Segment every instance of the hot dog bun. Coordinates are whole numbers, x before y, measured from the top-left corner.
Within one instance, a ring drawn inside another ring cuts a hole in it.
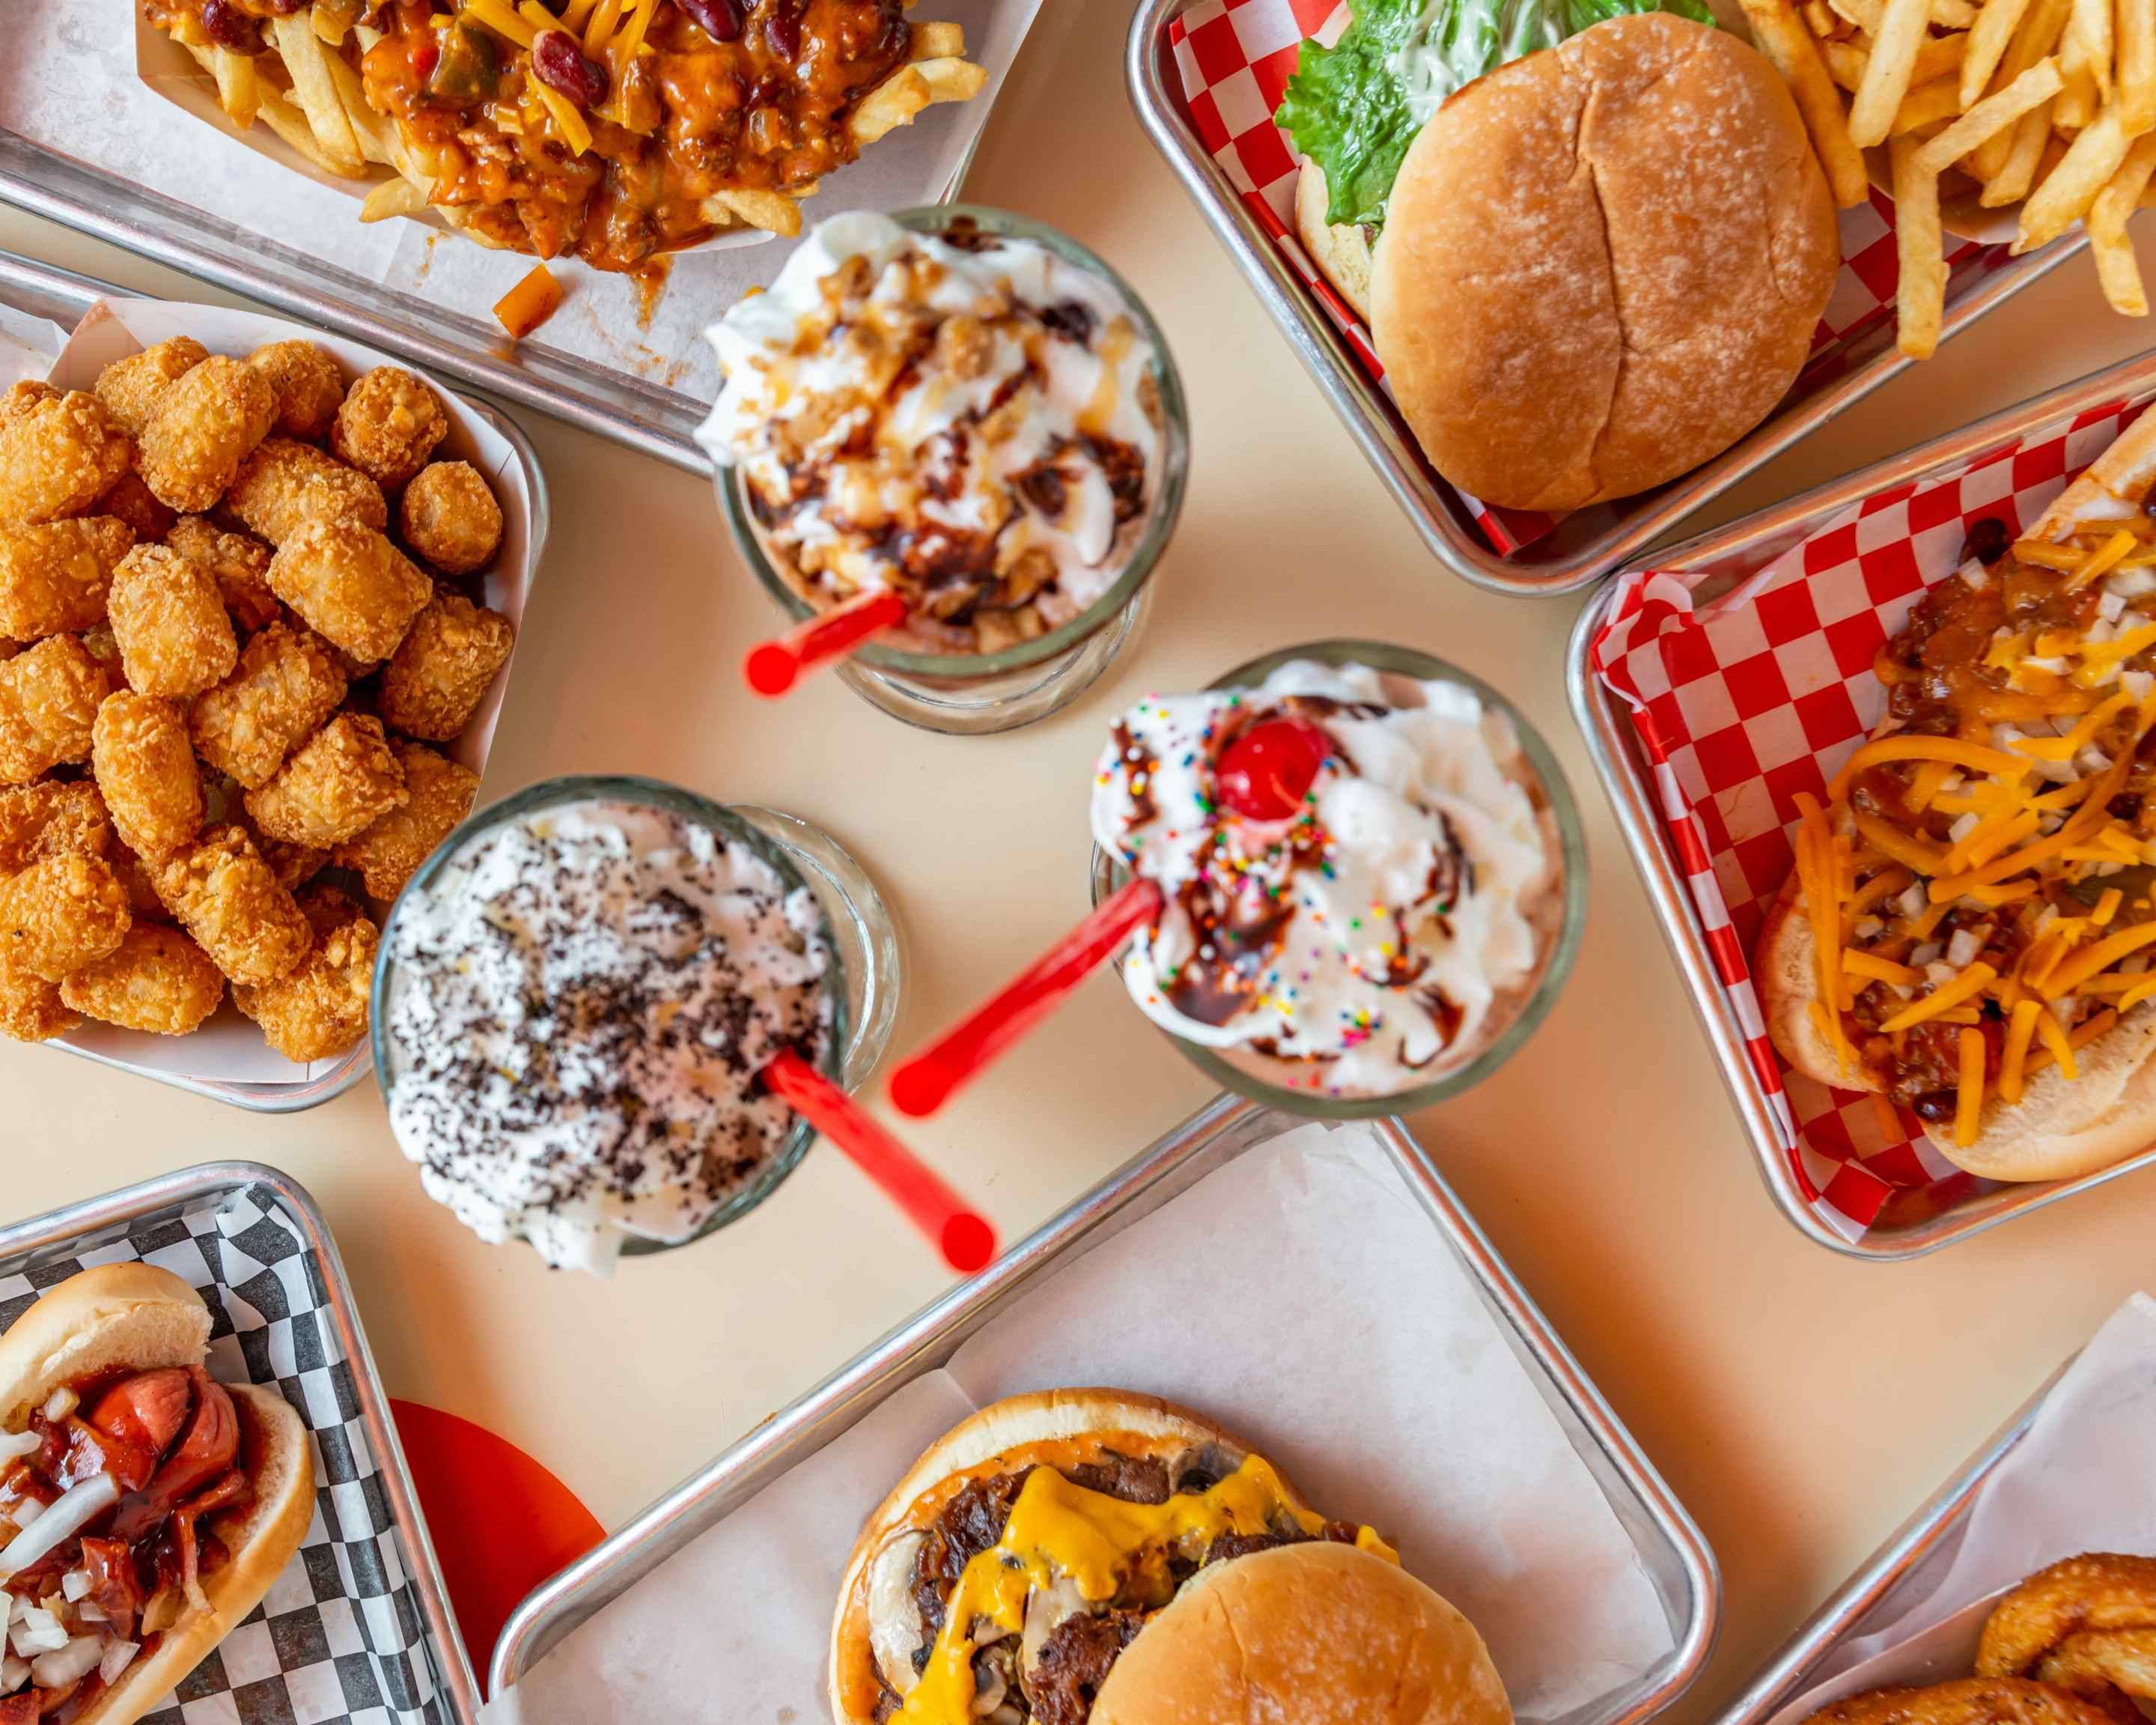
[[[239,1462],[254,1485],[254,1504],[245,1510],[212,1518],[208,1526],[231,1553],[231,1560],[202,1584],[212,1609],[188,1609],[147,1657],[138,1658],[79,1718],[79,1725],[132,1725],[167,1693],[259,1603],[303,1540],[313,1513],[313,1473],[307,1429],[277,1392],[248,1384],[227,1384],[241,1424]],[[56,1389],[110,1369],[202,1365],[212,1321],[203,1301],[182,1278],[139,1260],[88,1269],[49,1290],[0,1337],[0,1429],[15,1432]]]
[[[1242,1725],[1252,1720],[1293,1720],[1296,1725],[1512,1725],[1507,1692],[1480,1635],[1456,1608],[1399,1567],[1342,1543],[1312,1543],[1276,1548],[1200,1570],[1116,1661],[1094,1702],[1088,1725]]]
[[[2100,1169],[2156,1143],[2156,1001],[2133,1009],[2118,1025],[2078,1051],[2078,1076],[2069,1081],[2056,1065],[2046,1066],[2029,1080],[2019,1105],[1991,1100],[1980,1114],[1976,1135],[1969,1146],[1957,1146],[1950,1127],[1925,1126],[1927,1137],[1944,1158],[1973,1174],[1998,1181],[2032,1182],[2073,1178]],[[1808,1077],[1845,1091],[1883,1091],[1879,1077],[1858,1065],[1845,1070],[1813,1021],[1810,1006],[1817,998],[1815,942],[1795,878],[1790,877],[1768,916],[1755,955],[1755,980],[1771,1040],[1787,1063]]]
[[[1194,1450],[1216,1450],[1225,1471],[1239,1464],[1247,1450],[1223,1430],[1197,1414],[1152,1397],[1109,1389],[1073,1389],[1024,1394],[990,1404],[961,1423],[929,1449],[867,1519],[846,1564],[834,1620],[829,1676],[832,1717],[842,1725],[868,1725],[877,1698],[875,1671],[879,1643],[889,1652],[909,1635],[917,1641],[919,1620],[905,1585],[915,1539],[932,1525],[945,1505],[969,1480],[1043,1464],[1061,1470],[1116,1456],[1173,1461]],[[1309,1507],[1290,1490],[1297,1508]]]

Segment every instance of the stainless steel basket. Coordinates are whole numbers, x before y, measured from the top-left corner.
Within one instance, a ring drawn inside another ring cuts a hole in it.
[[[947,1360],[963,1341],[1025,1287],[1080,1252],[1146,1214],[1231,1159],[1305,1122],[1223,1096],[1136,1157],[1008,1253],[991,1269],[921,1311],[526,1597],[505,1626],[491,1662],[491,1694],[523,1677],[557,1641],[650,1570],[859,1420],[892,1393]],[[1671,1625],[1673,1650],[1655,1670],[1548,1725],[1635,1725],[1668,1704],[1698,1676],[1712,1647],[1720,1614],[1719,1572],[1703,1537],[1404,1127],[1392,1120],[1378,1125],[1404,1177],[1424,1203],[1444,1247],[1457,1254],[1541,1394],[1630,1536]]]
[[[1899,373],[1910,362],[1896,351],[1891,320],[1851,343],[1832,376],[1798,386],[1770,418],[1713,461],[1653,491],[1568,515],[1551,533],[1508,557],[1491,548],[1460,495],[1432,469],[1389,398],[1368,374],[1279,248],[1255,220],[1192,126],[1168,40],[1170,23],[1204,0],[1140,0],[1128,35],[1126,69],[1131,98],[1141,122],[1302,363],[1435,557],[1460,578],[1496,592],[1548,595],[1575,591],[1608,573],[1751,473]],[[1979,275],[1960,270],[1950,285],[1943,336],[1949,338],[2086,245],[2079,228],[2051,244]]]
[[[1777,1206],[1804,1235],[1838,1251],[1871,1259],[1897,1260],[1917,1255],[2156,1163],[2156,1147],[2110,1168],[2070,1181],[1999,1187],[1970,1194],[1935,1215],[1903,1225],[1876,1226],[1853,1242],[1825,1224],[1804,1197],[1785,1153],[1770,1096],[1747,1056],[1745,1031],[1718,975],[1630,712],[1595,677],[1590,654],[1620,591],[1615,583],[1584,608],[1568,652],[1568,686],[1574,715],[1736,1106],[1763,1179]],[[1639,566],[1733,583],[1766,565],[1838,512],[1876,495],[1952,472],[1987,450],[2106,403],[2140,403],[2156,397],[2156,356],[2144,356],[2098,372],[1784,502],[1640,560]]]
[[[381,1694],[367,1717],[475,1722],[479,1692],[338,1248],[311,1195],[286,1173],[259,1163],[227,1162],[199,1165],[0,1229],[0,1307],[8,1321],[80,1259],[99,1264],[131,1256],[151,1257],[201,1284],[189,1266],[208,1266],[214,1359],[234,1309],[258,1327],[239,1336],[249,1378],[281,1389],[316,1438],[318,1514],[300,1553],[306,1578],[288,1598],[275,1585],[263,1609],[228,1635],[225,1658],[205,1661],[187,1690],[208,1717],[328,1717],[321,1693],[301,1701],[300,1689],[330,1690],[332,1711],[348,1713],[365,1701],[366,1682],[347,1661],[370,1662]],[[413,1673],[385,1665],[416,1657],[426,1662],[429,1694],[398,1696]],[[345,1607],[339,1630],[330,1629],[323,1607],[334,1599]],[[188,1246],[215,1232],[217,1248],[197,1255]],[[294,1692],[256,1697],[252,1690],[271,1682]],[[256,1636],[244,1661],[233,1639]]]

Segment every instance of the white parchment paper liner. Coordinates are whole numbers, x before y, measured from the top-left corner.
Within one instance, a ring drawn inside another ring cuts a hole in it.
[[[1968,1512],[1964,1532],[1931,1585],[1905,1585],[1908,1598],[1887,1601],[1881,1620],[1835,1647],[1815,1669],[1813,1686],[1776,1714],[1769,1725],[1792,1725],[1843,1696],[1887,1684],[1932,1682],[1968,1676],[1984,1618],[1999,1594],[2052,1562],[2090,1551],[2156,1553],[2156,1300],[2138,1292],[2113,1313],[2046,1396],[2028,1432],[1982,1486]]]
[[[1397,1542],[1407,1566],[1457,1604],[1481,1630],[1522,1718],[1552,1717],[1638,1677],[1672,1650],[1671,1628],[1637,1553],[1453,1252],[1445,1250],[1372,1127],[1300,1127],[1238,1158],[1014,1299],[939,1369],[916,1379],[584,1623],[483,1716],[490,1722],[819,1720],[826,1717],[824,1666],[835,1589],[860,1522],[927,1444],[979,1404],[1020,1390],[1104,1384],[1154,1393],[1204,1412],[1280,1464],[1327,1516],[1369,1522]]]
[[[213,352],[242,356],[274,341],[298,337],[316,341],[334,355],[350,378],[372,367],[399,362],[371,347],[268,316],[228,308],[115,298],[94,305],[50,364],[49,380],[64,389],[88,389],[105,365],[173,336],[192,335]],[[300,1065],[270,1050],[256,1026],[239,1015],[228,999],[215,1017],[192,1036],[172,1039],[87,1023],[59,1041],[146,1074],[271,1086],[307,1083],[342,1065],[351,1055]],[[465,459],[485,475],[504,510],[505,533],[501,552],[484,579],[485,601],[521,629],[532,568],[535,496],[514,446],[478,412],[438,384],[451,427],[437,457]],[[465,734],[444,751],[466,767],[483,773],[506,692],[511,667],[505,666]],[[0,381],[3,381],[8,350],[0,343]]]

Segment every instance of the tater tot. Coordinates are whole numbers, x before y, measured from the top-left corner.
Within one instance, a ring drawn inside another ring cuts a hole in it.
[[[272,552],[268,546],[248,534],[223,531],[203,516],[188,516],[177,518],[164,537],[168,547],[210,572],[225,607],[240,632],[251,634],[275,621],[281,614],[280,605],[268,584],[266,572]]]
[[[65,783],[48,780],[0,791],[0,876],[10,875],[46,857],[67,855],[105,856],[113,837],[112,826],[96,786],[80,782]]]
[[[198,340],[182,336],[162,341],[106,367],[96,378],[92,389],[116,422],[132,436],[140,438],[151,419],[157,398],[166,388],[208,357],[207,349]]]
[[[378,718],[346,711],[339,714],[294,753],[267,783],[246,793],[244,803],[252,822],[265,836],[294,845],[327,848],[353,838],[405,801],[403,773]]]
[[[420,614],[382,671],[377,708],[387,725],[408,735],[431,741],[449,741],[461,733],[513,649],[516,632],[506,616],[475,604],[456,593],[444,589]]]
[[[87,513],[128,469],[135,458],[135,444],[92,394],[76,392],[43,399],[0,426],[0,521],[35,523]]]
[[[4,392],[0,392],[0,426],[26,414],[42,403],[59,399],[62,393],[49,383],[40,380],[24,378],[10,384]]]
[[[0,663],[0,785],[28,783],[59,765],[85,761],[90,754],[91,732],[98,706],[110,691],[110,679],[77,638],[58,634]]]
[[[198,839],[152,868],[152,880],[165,906],[230,981],[253,985],[275,981],[300,963],[311,942],[312,930],[290,894],[278,881],[244,830],[234,824],[207,829]]]
[[[396,367],[382,367],[366,372],[352,386],[336,413],[331,434],[331,447],[338,458],[365,472],[387,490],[399,488],[416,475],[449,431],[446,412],[431,387],[411,372]]]
[[[157,499],[136,472],[131,470],[123,474],[96,505],[102,514],[120,519],[132,531],[137,540],[155,542],[165,538],[177,518],[176,513]]]
[[[256,847],[281,885],[294,891],[316,876],[328,864],[330,854],[328,848],[295,844],[271,838],[257,830],[252,834]]]
[[[452,460],[429,464],[408,484],[400,501],[400,526],[406,546],[434,568],[446,574],[464,574],[481,569],[495,557],[505,530],[501,508],[483,477],[469,463]]]
[[[310,632],[282,623],[271,624],[249,640],[230,678],[197,698],[190,710],[190,730],[197,752],[209,766],[249,790],[263,785],[275,773],[291,750],[314,733],[344,700],[348,681],[326,644]]]
[[[108,617],[121,651],[123,672],[131,688],[145,694],[184,698],[208,689],[231,674],[238,658],[238,642],[215,580],[208,570],[166,546],[138,546],[122,560],[115,572],[107,599]]]
[[[0,1036],[22,1042],[41,1042],[66,1033],[76,1027],[80,1020],[64,1007],[57,985],[8,960],[4,949],[0,947]]]
[[[138,855],[155,861],[194,839],[205,816],[203,791],[185,719],[170,701],[133,691],[117,691],[102,703],[93,729],[92,772],[120,839]]]
[[[274,430],[282,436],[313,442],[326,437],[346,392],[343,375],[335,357],[317,344],[302,340],[288,340],[264,346],[249,356],[247,362],[266,377],[277,396],[278,409]]]
[[[73,518],[28,526],[0,525],[0,634],[22,642],[91,629],[105,619],[107,595],[116,567],[134,546],[136,535],[123,521],[108,516]]]
[[[0,950],[5,950],[8,962],[53,982],[116,949],[131,922],[126,891],[104,859],[65,855],[42,859],[0,886]]]
[[[123,845],[115,845],[107,859],[126,894],[135,923],[169,922],[171,915],[157,896],[148,865],[137,855]]]
[[[433,583],[380,532],[355,521],[312,519],[304,523],[280,546],[267,572],[271,588],[316,631],[360,660],[370,664],[389,658],[433,593]]]
[[[280,438],[268,439],[243,462],[223,499],[223,508],[234,518],[274,546],[280,546],[305,521],[315,518],[351,519],[378,531],[387,528],[388,505],[380,487],[369,476],[309,445]]]
[[[190,1034],[217,1011],[226,987],[222,972],[195,942],[175,928],[147,923],[131,926],[119,946],[108,956],[72,973],[59,985],[61,1003],[85,1017],[131,1030],[169,1036]]]
[[[241,460],[264,439],[276,414],[276,395],[265,378],[241,360],[212,355],[159,393],[140,441],[139,470],[153,494],[168,506],[185,513],[202,512],[215,503],[230,484]]]
[[[372,973],[380,936],[374,922],[347,896],[331,886],[317,885],[300,895],[300,902],[314,931],[314,943],[304,960],[282,978],[264,986],[234,988],[234,1002],[241,1012],[260,1026],[270,1048],[300,1064],[331,1058],[353,1049],[367,1033]]]
[[[394,746],[404,777],[407,801],[355,839],[335,848],[333,863],[359,873],[368,896],[384,904],[395,899],[420,865],[470,814],[480,783],[479,774],[422,744],[401,742]]]

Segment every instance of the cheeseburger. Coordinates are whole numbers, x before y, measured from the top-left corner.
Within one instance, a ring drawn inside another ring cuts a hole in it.
[[[1456,1725],[1511,1725],[1502,1688],[1473,1629],[1443,1601],[1399,1571],[1393,1550],[1368,1527],[1325,1519],[1272,1465],[1199,1415],[1141,1394],[1093,1388],[1022,1394],[985,1407],[933,1445],[866,1522],[848,1562],[837,1604],[830,1646],[829,1699],[838,1724],[1132,1725],[1274,1717],[1416,1725],[1442,1712]],[[1381,1673],[1386,1697],[1400,1676],[1398,1704],[1365,1705]]]
[[[1366,318],[1398,408],[1436,470],[1460,489],[1490,505],[1559,512],[1636,493],[1681,475],[1726,449],[1773,410],[1802,368],[1840,262],[1834,203],[1793,98],[1768,60],[1738,39],[1687,17],[1651,11],[1613,18],[1450,89],[1388,162],[1329,145],[1312,115],[1322,91],[1299,70],[1277,116],[1306,156],[1296,207],[1301,238],[1317,264]]]

